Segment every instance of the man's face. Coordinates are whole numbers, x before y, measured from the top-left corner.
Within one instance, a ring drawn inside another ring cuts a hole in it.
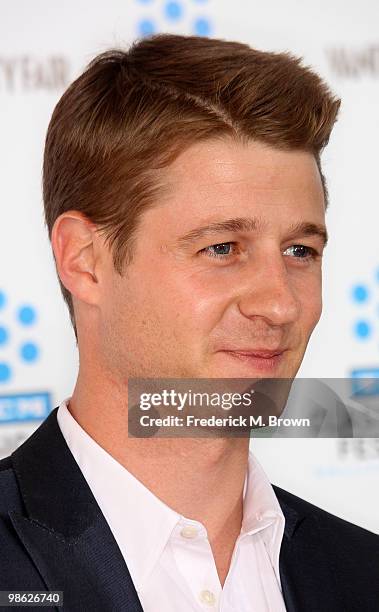
[[[243,145],[227,139],[194,144],[164,171],[168,189],[156,207],[146,212],[141,220],[133,261],[122,278],[115,272],[109,257],[109,273],[100,304],[101,351],[107,366],[123,380],[129,377],[203,378],[294,377],[301,363],[309,338],[321,314],[321,257],[324,245],[324,198],[320,176],[313,155],[305,152],[283,151],[253,142]]]

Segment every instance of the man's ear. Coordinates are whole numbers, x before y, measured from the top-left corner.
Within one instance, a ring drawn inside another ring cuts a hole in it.
[[[96,233],[97,227],[86,217],[80,212],[73,210],[64,213],[57,218],[54,224],[51,235],[51,242],[54,254],[58,274],[62,283],[71,294],[85,303],[94,304],[98,303],[98,280],[96,272],[100,264],[100,251],[98,247],[98,237]]]

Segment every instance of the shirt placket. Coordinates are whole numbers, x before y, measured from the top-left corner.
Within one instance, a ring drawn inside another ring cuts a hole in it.
[[[172,534],[170,540],[171,547],[177,567],[192,594],[194,606],[194,610],[209,612],[219,610],[219,604],[222,590],[213,555],[205,527],[199,522],[182,519],[178,524]]]

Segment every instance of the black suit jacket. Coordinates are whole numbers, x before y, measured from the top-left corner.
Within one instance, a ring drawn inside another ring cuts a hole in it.
[[[142,612],[142,607],[127,567],[110,529],[67,445],[59,428],[56,408],[33,434],[10,456],[0,461],[0,590],[60,590],[64,592],[63,610],[69,612],[95,611],[100,612]],[[288,612],[373,612],[379,609],[379,536],[340,519],[275,486],[274,489],[285,516],[286,524],[280,555],[280,572],[284,599]],[[254,601],[250,608],[254,612]]]

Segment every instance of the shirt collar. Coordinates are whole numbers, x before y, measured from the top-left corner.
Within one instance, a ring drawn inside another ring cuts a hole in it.
[[[284,517],[282,510],[270,482],[261,465],[251,451],[249,453],[247,474],[245,479],[244,496],[244,512],[241,533],[251,533],[262,526],[262,523],[266,523],[278,517]]]
[[[109,526],[125,559],[137,590],[141,590],[156,564],[176,527],[181,521],[192,522],[170,508],[89,436],[72,416],[67,407],[70,398],[66,398],[59,407],[57,414],[59,427]],[[255,457],[250,450],[244,486],[244,504],[241,536],[252,535],[261,530],[266,547],[279,582],[279,552],[284,529],[284,516],[269,480]]]
[[[241,530],[241,536],[252,535],[259,532],[262,538],[278,581],[279,585],[281,584],[279,568],[279,559],[281,544],[283,537],[285,525],[285,518],[272,486],[268,478],[259,462],[252,452],[249,452],[248,469],[245,484],[243,519]]]

